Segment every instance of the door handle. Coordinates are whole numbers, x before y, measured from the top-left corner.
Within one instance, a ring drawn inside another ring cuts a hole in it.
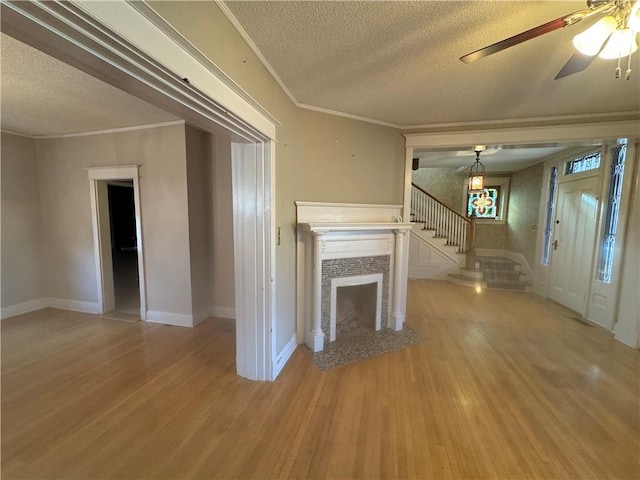
[[[553,243],[553,247],[554,251],[557,250],[558,246],[558,242],[556,239]]]

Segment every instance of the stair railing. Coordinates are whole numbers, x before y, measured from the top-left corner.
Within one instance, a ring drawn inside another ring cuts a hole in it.
[[[411,200],[411,207],[412,221],[420,223],[424,223],[427,230],[434,230],[434,237],[440,237],[446,239],[446,245],[458,246],[458,253],[466,253],[471,246],[468,242],[472,239],[469,231],[471,223],[469,219],[458,213],[448,207],[417,185],[412,183]]]

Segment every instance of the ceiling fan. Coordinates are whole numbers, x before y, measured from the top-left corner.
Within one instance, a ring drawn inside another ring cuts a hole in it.
[[[588,17],[601,16],[602,18],[586,30],[575,36],[573,42],[577,50],[554,79],[559,79],[582,71],[588,67],[597,56],[607,59],[618,59],[618,66],[615,72],[616,78],[621,77],[620,58],[627,56],[629,64],[625,74],[626,81],[630,78],[631,70],[630,66],[631,56],[638,48],[636,37],[640,30],[640,0],[587,0],[587,8],[577,11],[535,27],[460,57],[461,62],[470,63],[537,37],[577,23]]]

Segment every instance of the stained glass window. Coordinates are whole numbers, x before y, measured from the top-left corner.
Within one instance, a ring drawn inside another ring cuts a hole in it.
[[[600,152],[596,153],[593,153],[570,161],[565,164],[565,175],[575,174],[597,169],[600,167]]]
[[[610,283],[612,274],[620,204],[622,191],[622,183],[624,170],[626,151],[626,145],[620,145],[612,150],[612,159],[609,183],[609,189],[607,197],[606,214],[601,242],[601,252],[598,270],[598,279],[606,283]]]
[[[546,208],[546,217],[544,233],[542,259],[542,265],[549,265],[551,241],[553,230],[553,221],[555,200],[557,185],[558,168],[554,166],[551,168],[550,175],[548,193],[548,198]]]
[[[469,217],[474,216],[478,218],[489,218],[494,219],[499,217],[500,195],[500,186],[491,186],[485,188],[483,192],[479,193],[469,193],[468,198],[468,208],[467,214]]]

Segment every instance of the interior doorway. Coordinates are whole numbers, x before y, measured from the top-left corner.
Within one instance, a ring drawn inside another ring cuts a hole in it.
[[[114,311],[121,313],[134,314],[138,315],[140,311],[140,300],[138,266],[134,192],[132,180],[107,181],[112,266],[113,270],[114,296]]]

